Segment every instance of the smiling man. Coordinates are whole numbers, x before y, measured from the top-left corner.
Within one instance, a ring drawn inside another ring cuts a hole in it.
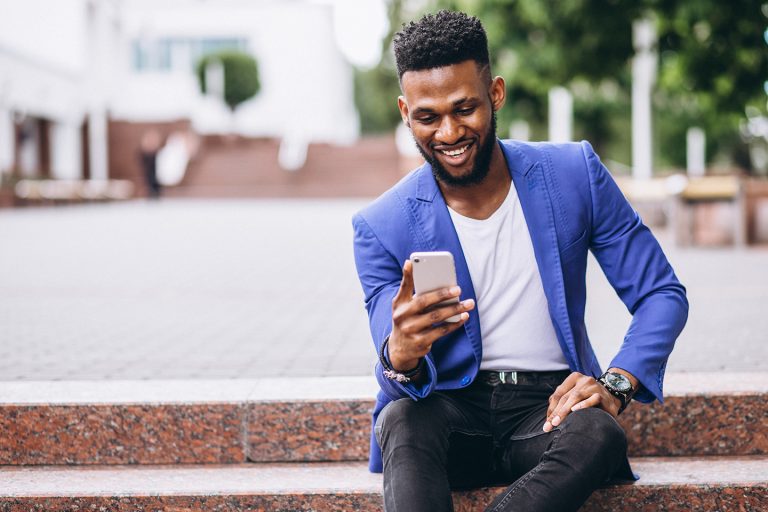
[[[486,35],[480,21],[461,13],[442,11],[406,25],[393,40],[402,94],[397,100],[400,112],[426,162],[353,218],[356,266],[364,291],[372,336],[380,361],[375,371],[381,389],[375,409],[370,468],[384,473],[384,504],[387,511],[452,510],[451,490],[486,485],[506,485],[487,510],[576,511],[595,489],[613,479],[634,479],[627,460],[625,434],[615,419],[632,400],[648,403],[661,398],[666,361],[688,315],[686,295],[656,240],[631,208],[588,143],[554,144],[497,140],[495,114],[505,103],[505,80],[491,74]],[[584,322],[587,253],[591,251],[634,319],[606,373],[601,370],[589,341]],[[409,254],[418,251],[450,251],[456,263],[458,287],[415,295]],[[455,304],[434,307],[459,296]],[[444,321],[459,314],[459,322]]]

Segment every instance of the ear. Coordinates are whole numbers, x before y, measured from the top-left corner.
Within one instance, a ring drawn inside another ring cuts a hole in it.
[[[494,111],[499,111],[505,103],[506,97],[506,87],[504,79],[500,76],[495,76],[492,80],[489,93],[492,105]]]
[[[398,107],[400,111],[402,120],[407,127],[410,127],[410,123],[408,115],[409,110],[405,99],[402,95],[398,97]]]

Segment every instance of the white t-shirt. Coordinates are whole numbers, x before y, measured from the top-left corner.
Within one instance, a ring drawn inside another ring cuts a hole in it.
[[[569,369],[557,339],[548,310],[548,306],[525,218],[513,183],[511,183],[509,193],[500,207],[488,219],[480,220],[466,217],[448,208],[465,256],[477,299],[476,310],[470,314],[479,314],[483,353],[480,370],[551,371]]]

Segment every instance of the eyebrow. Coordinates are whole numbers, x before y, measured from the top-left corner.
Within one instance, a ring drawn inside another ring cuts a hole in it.
[[[475,102],[479,99],[472,97],[463,97],[452,102],[452,104],[455,107],[468,102]],[[419,107],[414,110],[413,114],[416,115],[423,113],[434,113],[435,111],[434,109],[427,107]]]
[[[475,98],[463,97],[453,102],[453,106],[457,106],[463,103],[472,101],[476,100]]]

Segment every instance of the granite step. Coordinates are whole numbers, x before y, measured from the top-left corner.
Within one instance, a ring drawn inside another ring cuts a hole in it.
[[[317,379],[271,379],[208,381],[5,382],[0,385],[0,465],[231,464],[250,462],[290,462],[361,461],[367,458],[371,411],[377,386],[371,377],[333,377]],[[667,399],[664,405],[632,405],[621,417],[634,456],[768,455],[768,374],[741,373],[737,374],[670,374],[667,379]]]
[[[168,510],[189,512],[202,511],[271,510],[382,511],[381,476],[369,473],[363,462],[342,462],[338,463],[271,463],[239,465],[43,467],[0,467],[0,508],[3,512],[83,510],[142,511]],[[633,460],[634,470],[642,476],[637,483],[610,486],[596,492],[582,509],[586,512],[597,512],[619,510],[646,511],[765,511],[768,504],[768,457],[646,458]],[[453,493],[457,511],[482,510],[502,488],[486,488]]]

